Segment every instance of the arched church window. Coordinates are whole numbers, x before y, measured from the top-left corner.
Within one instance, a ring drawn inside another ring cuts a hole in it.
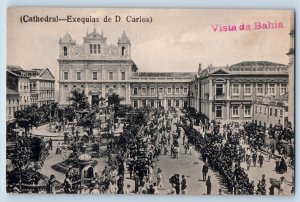
[[[64,52],[64,56],[67,56],[67,47],[65,47],[63,48]]]

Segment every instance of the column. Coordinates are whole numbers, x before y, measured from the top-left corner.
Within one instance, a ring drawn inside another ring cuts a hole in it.
[[[254,82],[252,84],[252,96],[251,96],[253,101],[257,100],[256,99],[256,95],[257,93],[256,90],[257,84],[258,83]]]
[[[212,119],[212,102],[208,102],[208,106],[209,104],[208,109],[209,109],[208,113],[208,117],[211,121]]]
[[[59,103],[62,103],[63,101],[63,89],[64,91],[63,87],[64,85],[63,84],[59,84]]]
[[[130,104],[131,89],[131,88],[130,84],[127,84],[126,93],[126,104]]]
[[[280,85],[281,87],[280,83],[275,83],[275,96],[276,98],[280,97]]]
[[[212,79],[210,79],[209,82],[209,100],[213,100],[213,92]]]
[[[231,118],[230,113],[230,101],[228,101],[226,102],[227,116],[227,117],[228,122]]]
[[[226,86],[226,90],[227,100],[230,100],[230,82],[228,78]]]

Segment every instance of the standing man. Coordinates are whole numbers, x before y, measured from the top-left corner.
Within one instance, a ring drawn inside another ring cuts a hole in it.
[[[53,148],[53,143],[51,137],[49,140],[49,150],[52,150]]]
[[[182,195],[183,194],[187,193],[186,192],[187,184],[186,179],[184,175],[182,175],[181,188]]]
[[[179,174],[176,174],[175,180],[175,184],[176,194],[179,195],[180,193],[180,181],[179,177],[180,179]]]
[[[208,172],[208,167],[207,163],[204,163],[203,168],[202,166],[202,171],[203,181],[206,181],[206,177]]]
[[[252,158],[250,157],[249,156],[246,162],[247,166],[247,171],[250,169],[251,163]]]
[[[211,186],[210,176],[208,176],[208,178],[206,182],[207,190],[207,195],[210,195],[211,193],[211,188],[212,184]]]
[[[162,175],[161,174],[162,170],[159,168],[158,168],[156,176],[157,180],[157,189],[163,189],[162,179]]]
[[[259,154],[258,159],[260,167],[261,168],[263,164],[264,158],[262,154],[260,152],[260,156]]]
[[[118,189],[117,194],[124,194],[124,189],[123,191],[124,182],[123,177],[121,174],[119,178],[117,181],[117,185]]]
[[[255,168],[256,166],[257,154],[255,151],[252,155],[253,165]]]

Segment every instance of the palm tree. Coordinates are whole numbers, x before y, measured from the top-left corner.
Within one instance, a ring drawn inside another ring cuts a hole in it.
[[[71,91],[71,97],[70,95],[67,99],[67,101],[72,102],[72,106],[74,106],[76,110],[80,110],[89,109],[90,106],[88,102],[87,97],[84,90],[81,91],[81,90],[76,89]]]

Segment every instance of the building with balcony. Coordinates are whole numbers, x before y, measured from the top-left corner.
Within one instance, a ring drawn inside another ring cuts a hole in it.
[[[19,110],[25,109],[27,107],[31,105],[30,96],[30,81],[28,76],[27,75],[26,70],[24,70],[19,66],[7,66],[7,72],[14,73],[16,76],[17,74],[17,82],[16,82],[18,86],[17,90],[19,94],[19,100],[18,102]],[[9,78],[7,82],[11,82],[9,80]],[[18,109],[14,110],[17,111],[17,110]]]
[[[44,68],[46,69],[38,69],[26,70],[28,78],[29,76],[30,82],[30,95],[31,103],[36,105],[39,107],[43,105],[47,105],[51,104],[55,102],[55,79],[53,75],[48,68]]]
[[[264,61],[247,61],[232,65],[222,66],[214,66],[210,65],[204,70],[199,69],[197,77],[190,83],[190,102],[192,107],[205,114],[212,120],[219,120],[225,122],[242,122],[254,120],[254,103],[260,103],[257,101],[267,97],[275,100],[287,93],[288,81],[288,69],[287,65]],[[270,125],[269,121],[265,120],[263,123]],[[271,105],[268,109],[272,109]],[[278,123],[278,118],[275,122]]]
[[[22,110],[29,106],[34,105],[41,106],[50,104],[55,102],[54,93],[54,84],[55,80],[52,74],[48,68],[44,69],[39,69],[25,70],[18,66],[14,66],[8,65],[6,72],[7,77],[6,82],[7,82],[6,97],[7,95],[6,104],[6,117],[7,121],[14,121],[14,113],[19,110]]]

